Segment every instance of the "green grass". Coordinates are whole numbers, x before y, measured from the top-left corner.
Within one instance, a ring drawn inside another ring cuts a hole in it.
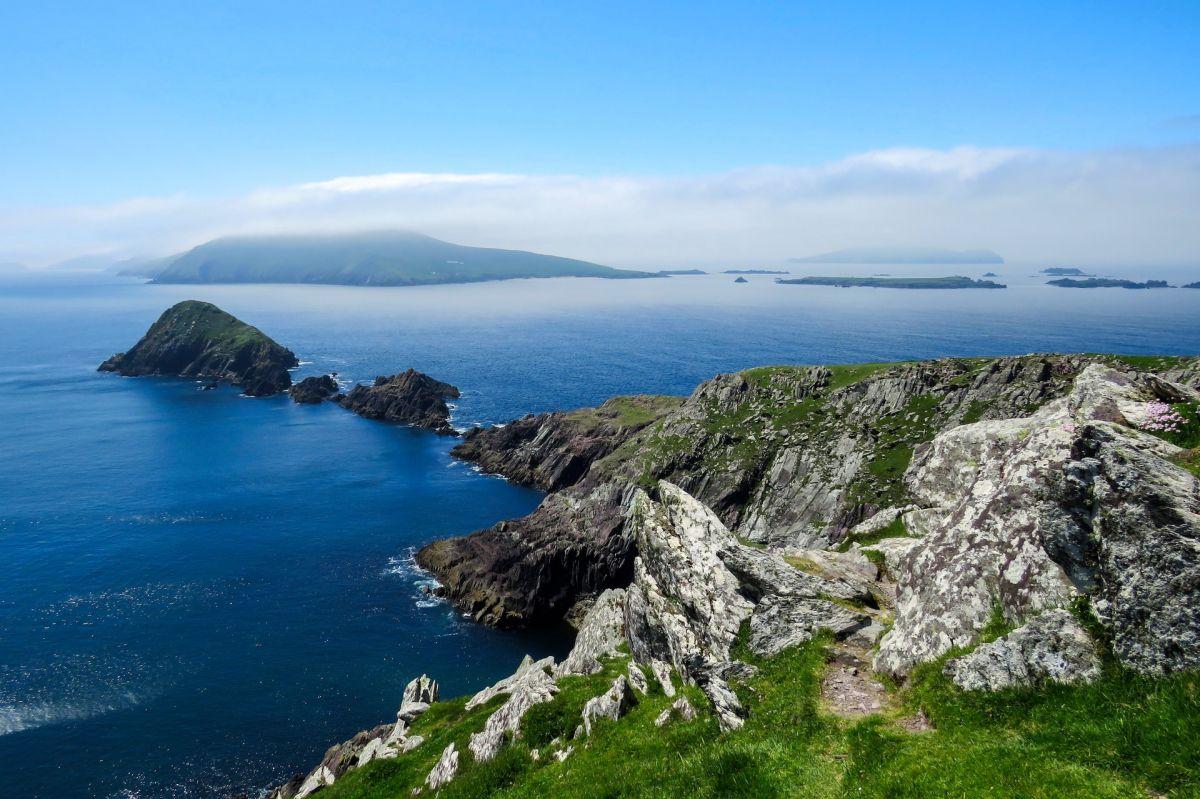
[[[907,537],[909,533],[902,516],[899,516],[887,525],[873,532],[858,536],[847,536],[837,547],[838,552],[847,552],[853,544],[857,543],[862,547],[866,547],[888,538]]]
[[[585,428],[593,428],[606,423],[621,427],[637,429],[649,425],[680,406],[685,401],[683,397],[664,395],[633,395],[615,397],[606,401],[599,407],[576,410],[567,414],[571,419]]]
[[[609,661],[601,674],[564,680],[559,696],[527,713],[520,737],[488,764],[474,764],[465,745],[469,732],[481,727],[487,711],[463,712],[463,700],[436,705],[415,726],[431,739],[411,754],[351,772],[320,794],[327,799],[406,799],[450,740],[460,741],[460,774],[438,794],[444,799],[498,797],[509,799],[606,799],[618,797],[731,799],[768,797],[914,799],[961,797],[1065,799],[1200,795],[1200,674],[1181,674],[1161,680],[1135,675],[1109,663],[1101,680],[1091,686],[1055,686],[990,693],[960,691],[941,674],[943,660],[918,668],[907,686],[894,690],[890,707],[884,713],[854,722],[830,716],[820,704],[820,679],[831,640],[824,636],[768,660],[754,660],[761,672],[737,691],[751,713],[743,729],[722,735],[710,715],[657,728],[652,720],[672,702],[654,688],[619,722],[601,722],[562,764],[549,757],[546,743],[578,724],[578,713],[586,699],[603,691],[626,664],[624,657]],[[895,722],[922,709],[936,729],[925,733],[909,733]],[[698,709],[707,703],[693,686],[682,689]],[[1009,627],[997,616],[986,637],[1000,635]],[[529,756],[535,746],[544,752],[539,762]]]

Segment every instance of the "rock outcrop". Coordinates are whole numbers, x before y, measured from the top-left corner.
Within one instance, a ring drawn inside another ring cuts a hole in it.
[[[767,547],[821,549],[837,545],[859,524],[883,509],[908,505],[903,474],[915,446],[962,422],[1020,416],[1065,393],[1080,370],[1100,356],[1028,356],[845,367],[773,367],[720,376],[704,383],[686,400],[618,443],[608,435],[599,449],[571,448],[572,429],[566,421],[537,416],[479,434],[466,454],[487,468],[523,482],[546,486],[572,483],[550,495],[532,515],[499,524],[471,536],[436,543],[420,551],[417,561],[440,580],[446,596],[475,619],[512,628],[560,619],[580,597],[629,583],[634,548],[623,530],[622,508],[630,487],[667,479],[705,503],[739,537]],[[582,461],[601,450],[612,450],[592,461],[582,477],[574,478]]]
[[[983,644],[967,655],[946,661],[944,672],[956,684],[966,690],[996,691],[1014,687],[1027,687],[1046,682],[1065,684],[1095,681],[1101,674],[1101,664],[1095,643],[1069,611],[1057,609],[1047,611],[1011,633],[995,641]]]
[[[439,592],[475,620],[501,627],[519,627],[559,621],[580,597],[627,585],[632,575],[633,542],[624,532],[623,500],[631,487],[611,482],[598,486],[574,487],[549,495],[534,513],[517,520],[501,522],[488,529],[465,537],[437,541],[416,552],[417,564],[435,574],[441,585]]]
[[[176,304],[163,313],[142,338],[127,352],[115,354],[99,366],[99,371],[114,372],[127,376],[167,375],[228,382],[239,387],[249,396],[267,396],[287,390],[291,384],[289,369],[299,365],[295,354],[278,344],[260,331],[207,302],[190,300]]]
[[[824,629],[842,638],[870,624],[872,618],[829,600],[869,601],[870,596],[851,583],[801,571],[778,556],[740,544],[711,509],[665,480],[657,485],[658,502],[639,489],[630,503],[628,525],[637,542],[633,584],[626,590],[625,631],[633,658],[661,675],[661,663],[668,663],[687,681],[697,683],[708,697],[724,730],[741,726],[745,711],[727,681],[753,672],[751,668],[731,659],[730,651],[745,621],[750,621],[749,647],[757,654],[772,655],[786,647],[802,644]]]
[[[334,783],[349,770],[365,765],[373,760],[393,758],[413,750],[425,740],[422,736],[409,734],[408,726],[438,700],[438,684],[424,674],[408,683],[404,690],[396,722],[360,732],[352,738],[329,748],[320,764],[306,775],[298,775],[290,781],[274,789],[267,799],[303,799]]]
[[[493,686],[478,693],[467,704],[468,709],[483,704],[499,694],[507,694],[508,698],[498,709],[489,716],[482,731],[471,735],[469,746],[476,762],[485,762],[494,758],[508,737],[517,733],[523,715],[533,706],[550,700],[559,690],[551,673],[554,666],[553,657],[534,662],[527,655],[514,674]]]
[[[608,691],[587,701],[582,711],[582,717],[585,735],[591,736],[594,724],[599,720],[605,719],[615,721],[624,716],[637,703],[632,688],[623,674],[615,678]]]
[[[336,395],[339,390],[338,384],[332,375],[309,376],[289,388],[289,393],[294,402],[301,404],[317,404]]]
[[[643,395],[610,399],[599,407],[566,412],[531,414],[503,425],[469,430],[451,453],[456,457],[477,464],[487,472],[501,474],[516,483],[554,492],[574,484],[585,474],[593,462],[609,454],[632,435],[648,426],[682,403],[683,398],[664,396]]]
[[[1200,665],[1200,482],[1174,461],[1181,449],[1136,429],[1152,400],[1200,400],[1190,388],[1093,364],[1076,379],[1072,393],[1023,418],[964,425],[944,433],[918,451],[906,478],[912,496],[924,507],[925,535],[896,564],[897,608],[894,628],[882,639],[875,668],[898,675],[957,646],[970,646],[997,610],[1010,624],[1019,624],[1082,596],[1112,637],[1113,652],[1121,662],[1140,671],[1159,674]]]
[[[556,676],[593,674],[601,670],[600,658],[615,656],[619,647],[625,640],[624,631],[624,615],[625,589],[606,589],[594,602],[581,623],[571,652],[555,669]]]
[[[342,406],[366,418],[420,427],[445,435],[457,435],[449,421],[450,411],[445,400],[458,398],[461,392],[454,386],[434,379],[410,368],[405,372],[390,376],[379,376],[371,386],[359,385],[338,400]]]

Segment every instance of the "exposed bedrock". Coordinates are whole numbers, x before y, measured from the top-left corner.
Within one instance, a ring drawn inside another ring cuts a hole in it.
[[[503,425],[469,430],[452,452],[454,456],[480,465],[485,471],[503,475],[513,482],[552,491],[568,487],[581,479],[593,462],[609,454],[632,435],[683,403],[680,397],[645,395],[610,399],[599,407],[566,412],[531,414]]]
[[[377,377],[372,385],[358,385],[338,400],[342,406],[366,418],[420,427],[445,435],[457,435],[450,423],[450,410],[445,401],[460,397],[459,389],[450,384],[439,381],[411,368],[397,375]]]
[[[1142,672],[1161,673],[1200,666],[1200,482],[1176,462],[1180,448],[1137,429],[1153,400],[1200,400],[1191,389],[1146,375],[1135,375],[1096,365],[1080,374],[1070,395],[1049,404],[1029,417],[965,425],[943,433],[918,451],[906,478],[911,495],[922,507],[924,536],[896,561],[897,607],[894,627],[881,641],[875,668],[900,675],[954,647],[971,645],[997,612],[1011,625],[1021,625],[1048,611],[1083,603],[1105,628],[1119,661]]]
[[[612,482],[584,490],[574,487],[548,496],[533,514],[513,521],[506,521],[469,536],[438,541],[417,551],[417,564],[437,575],[443,595],[478,621],[503,627],[516,627],[560,620],[579,597],[628,584],[632,575],[633,543],[623,530],[623,498],[633,488]]]

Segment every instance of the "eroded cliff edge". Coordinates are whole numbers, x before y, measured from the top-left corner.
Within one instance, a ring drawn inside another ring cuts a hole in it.
[[[457,453],[522,482],[556,489],[534,513],[467,536],[436,542],[418,552],[418,562],[437,576],[447,597],[477,620],[502,626],[526,626],[563,616],[576,599],[628,581],[635,548],[620,516],[632,488],[668,479],[705,503],[743,540],[764,547],[833,548],[844,544],[854,527],[884,509],[897,510],[913,502],[903,477],[917,447],[959,424],[1024,416],[1066,393],[1086,365],[1105,363],[1129,370],[1154,368],[1187,384],[1200,381],[1195,359],[1121,359],[1110,356],[1037,355],[1020,357],[821,367],[767,367],[718,376],[704,383],[675,407],[662,402],[656,420],[603,438],[603,446],[581,447],[570,413],[527,417],[497,430],[471,435]]]

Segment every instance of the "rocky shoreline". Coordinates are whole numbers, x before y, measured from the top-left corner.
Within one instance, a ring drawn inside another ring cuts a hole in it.
[[[1180,447],[1153,433],[1163,407],[1200,407],[1198,359],[1123,359],[1107,356],[1029,356],[873,366],[758,370],[718,377],[614,446],[610,430],[580,478],[552,493],[532,516],[428,547],[419,560],[448,583],[447,596],[481,621],[503,625],[534,624],[557,617],[589,595],[575,647],[563,662],[525,660],[513,675],[474,696],[465,708],[486,711],[465,748],[450,742],[432,764],[414,795],[449,785],[463,765],[489,762],[523,733],[522,717],[553,701],[574,674],[614,674],[569,723],[573,731],[529,752],[529,757],[565,760],[587,744],[597,720],[617,721],[652,694],[680,698],[654,720],[658,726],[707,717],[725,732],[742,728],[749,712],[738,686],[758,673],[755,661],[826,635],[849,661],[902,681],[920,664],[946,657],[944,674],[965,692],[1086,682],[1100,679],[1104,656],[1132,672],[1159,676],[1200,667],[1200,478]],[[558,466],[593,452],[578,439],[578,418],[549,414],[525,419],[510,433],[475,433],[469,455],[511,468],[523,481],[570,482]],[[396,725],[383,725],[334,748],[315,772],[278,790],[275,799],[303,797],[377,757],[408,757],[396,743]],[[685,428],[697,436],[691,447],[660,445]],[[697,689],[707,711],[687,699]],[[882,458],[897,469],[870,468]],[[1005,634],[984,637],[999,622]]]

